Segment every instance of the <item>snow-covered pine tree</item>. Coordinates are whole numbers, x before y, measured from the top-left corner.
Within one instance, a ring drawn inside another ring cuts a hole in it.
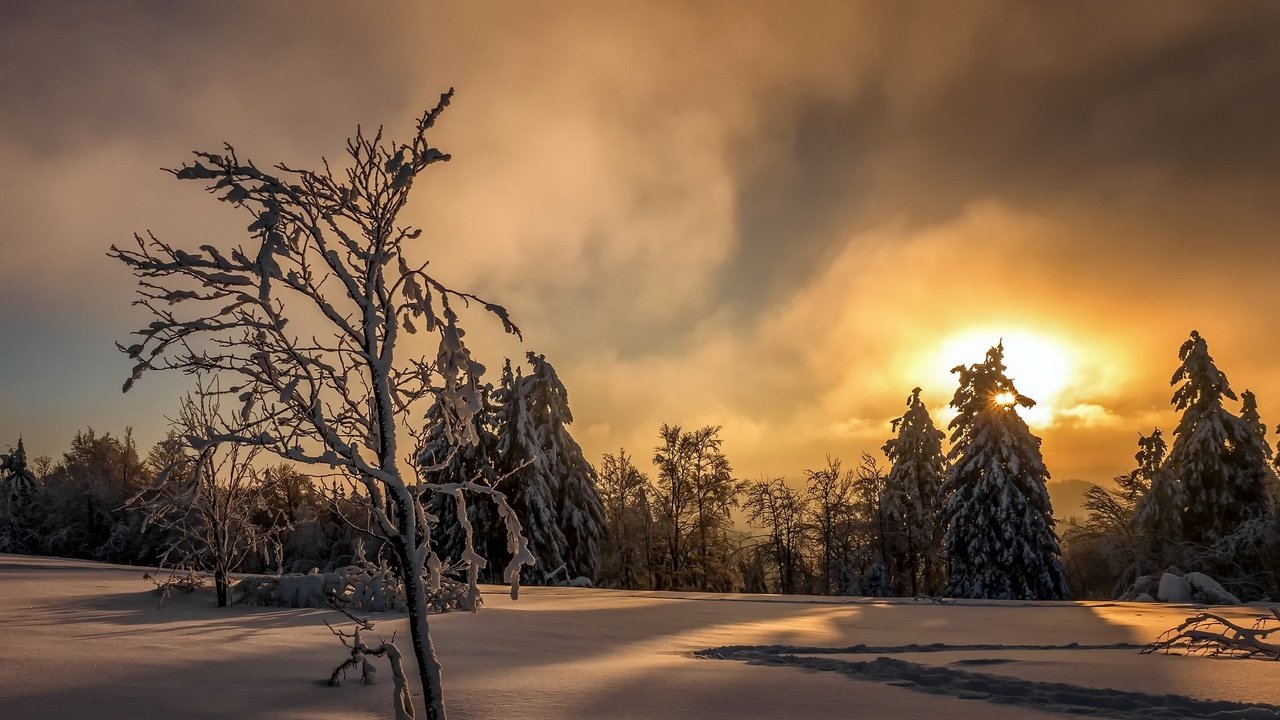
[[[17,552],[30,550],[37,540],[35,516],[37,512],[33,506],[32,498],[35,493],[37,481],[35,475],[28,466],[23,440],[20,436],[17,446],[7,454],[0,453],[0,490],[3,494],[0,504],[0,552]]]
[[[542,450],[540,434],[525,392],[528,388],[521,373],[506,360],[502,377],[493,397],[495,407],[497,446],[497,467],[501,475],[496,487],[505,493],[511,506],[521,520],[529,550],[537,561],[536,567],[527,569],[523,575],[528,582],[546,582],[549,575],[563,566],[566,541],[560,529],[556,498],[558,489],[555,476],[549,473],[549,464]]]
[[[478,387],[479,406],[471,421],[476,443],[459,443],[453,438],[441,404],[438,399],[427,409],[425,429],[415,456],[419,466],[440,468],[429,473],[435,483],[472,483],[494,486],[498,480],[498,438],[495,432],[496,418],[492,386],[486,384]],[[467,501],[474,551],[488,562],[481,574],[487,581],[499,581],[508,555],[506,542],[501,532],[502,523],[489,499],[472,496]],[[432,527],[432,540],[436,553],[447,563],[461,561],[467,548],[467,531],[458,521],[456,497],[437,493],[428,493],[422,500],[436,520]]]
[[[1138,537],[1136,576],[1160,571],[1172,564],[1184,562],[1182,543],[1184,539],[1182,516],[1186,501],[1183,483],[1167,464],[1167,446],[1160,430],[1156,427],[1151,435],[1139,439],[1139,451],[1135,457],[1138,461],[1140,473],[1147,476],[1150,486],[1137,502],[1130,526]]]
[[[1049,474],[1041,457],[1040,442],[1016,411],[1016,406],[1031,407],[1035,401],[1020,394],[1006,374],[1002,343],[989,350],[983,363],[953,368],[961,383],[950,405],[959,412],[950,424],[952,448],[948,456],[951,464],[944,482],[946,530],[945,543],[950,572],[947,594],[958,597],[1045,600],[1066,598],[1068,589],[1046,484]]]
[[[565,564],[565,580],[581,577],[595,580],[598,566],[600,542],[605,527],[604,510],[598,491],[596,472],[568,430],[573,418],[569,407],[567,391],[553,367],[542,355],[529,352],[527,357],[531,370],[530,375],[521,379],[522,394],[532,415],[538,441],[545,464],[543,469],[553,493],[559,530],[564,539],[562,558]]]
[[[16,448],[11,449],[9,454],[0,454],[0,486],[4,489],[11,507],[19,507],[29,498],[36,488],[36,478],[29,468],[23,441],[20,437]]]
[[[1237,399],[1225,374],[1218,369],[1208,352],[1206,340],[1197,332],[1192,330],[1190,337],[1179,349],[1180,365],[1171,379],[1171,385],[1177,385],[1171,401],[1182,414],[1167,461],[1168,470],[1181,481],[1184,494],[1182,529],[1187,540],[1199,544],[1209,544],[1228,535],[1244,522],[1261,516],[1267,509],[1266,456],[1258,449],[1260,434],[1257,429],[1234,415],[1223,406],[1223,398]],[[1255,407],[1253,423],[1257,423]]]
[[[907,401],[907,412],[892,421],[891,426],[898,436],[884,443],[883,451],[891,464],[881,502],[888,536],[885,540],[892,546],[894,556],[903,560],[897,574],[912,595],[936,592],[941,580],[941,545],[943,530],[941,522],[941,487],[945,470],[945,460],[942,450],[943,432],[935,427],[920,396],[921,388],[915,388]]]
[[[1260,517],[1275,505],[1276,472],[1273,466],[1274,458],[1267,436],[1267,427],[1260,418],[1255,395],[1248,389],[1241,393],[1242,408],[1240,418],[1247,433],[1233,447],[1233,460],[1244,479],[1243,485],[1254,490],[1253,498],[1254,510],[1252,517]],[[1260,498],[1255,495],[1260,484],[1263,493]]]

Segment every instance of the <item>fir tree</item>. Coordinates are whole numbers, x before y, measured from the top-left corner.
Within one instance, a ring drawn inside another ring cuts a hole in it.
[[[15,508],[24,505],[36,488],[36,478],[29,468],[27,462],[26,453],[21,436],[16,447],[8,454],[0,454],[0,487],[4,487],[11,507]]]
[[[1165,462],[1167,447],[1160,430],[1156,428],[1152,435],[1141,438],[1139,442],[1139,452],[1135,457],[1149,475],[1150,486],[1135,506],[1133,526],[1144,538],[1144,555],[1150,557],[1158,551],[1160,545],[1179,542],[1182,538],[1182,511],[1185,505],[1185,494],[1181,480],[1172,472]]]
[[[494,393],[497,445],[497,467],[501,475],[497,488],[505,493],[511,506],[521,520],[530,551],[537,560],[537,567],[526,571],[528,581],[547,581],[551,573],[557,572],[564,564],[565,538],[560,529],[556,509],[557,484],[542,450],[540,435],[525,392],[528,387],[518,369],[514,371],[508,359],[504,365],[501,381]]]
[[[17,447],[6,454],[0,453],[0,541],[0,552],[31,551],[38,540],[36,533],[36,509],[32,506],[37,487],[36,475],[28,467],[25,448],[20,436]]]
[[[530,375],[521,380],[522,392],[532,419],[543,462],[542,470],[549,481],[555,502],[557,528],[565,541],[561,553],[568,580],[580,577],[595,579],[599,560],[600,540],[604,530],[604,509],[598,493],[596,471],[587,460],[581,448],[567,428],[573,421],[566,389],[552,366],[543,356],[528,352],[527,358],[531,368]]]
[[[1016,411],[1016,406],[1031,407],[1035,401],[1020,394],[1005,373],[1002,343],[989,350],[984,363],[953,368],[961,383],[950,405],[959,412],[951,424],[951,464],[943,488],[947,498],[944,514],[948,523],[944,539],[951,571],[947,593],[957,597],[1042,600],[1066,598],[1068,589],[1046,484],[1049,475],[1041,457],[1039,437],[1034,436]]]
[[[907,401],[907,410],[904,415],[892,421],[891,427],[898,435],[884,444],[883,451],[891,464],[881,502],[888,536],[887,541],[892,548],[894,556],[904,561],[897,563],[900,577],[905,574],[910,594],[932,593],[939,582],[942,530],[940,522],[940,501],[945,462],[941,444],[944,434],[935,427],[920,396],[921,388],[915,388]]]
[[[1207,342],[1193,330],[1179,352],[1181,363],[1170,382],[1177,387],[1171,401],[1182,414],[1167,461],[1169,471],[1181,481],[1184,494],[1182,528],[1186,538],[1194,543],[1209,544],[1228,535],[1244,522],[1261,516],[1267,509],[1267,450],[1259,432],[1255,406],[1250,410],[1253,419],[1247,423],[1223,407],[1223,398],[1237,399],[1226,376],[1216,366],[1207,349]]]
[[[1241,395],[1242,406],[1240,420],[1246,431],[1242,440],[1233,447],[1233,461],[1243,477],[1243,486],[1253,489],[1250,494],[1253,506],[1249,517],[1256,518],[1265,515],[1275,504],[1275,491],[1277,479],[1273,464],[1275,459],[1267,437],[1267,427],[1260,418],[1255,395],[1246,389]],[[1262,490],[1260,498],[1257,491],[1260,485]]]

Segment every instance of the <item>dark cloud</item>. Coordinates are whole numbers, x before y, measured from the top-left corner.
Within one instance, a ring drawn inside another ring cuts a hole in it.
[[[1055,476],[1099,478],[1127,468],[1134,433],[1168,419],[1166,382],[1179,344],[1193,325],[1206,334],[1237,385],[1280,399],[1266,328],[1278,291],[1257,271],[1279,261],[1280,103],[1280,8],[1271,3],[726,2],[443,5],[289,2],[6,3],[0,34],[0,236],[9,270],[24,281],[0,286],[0,327],[25,335],[30,349],[0,356],[4,403],[33,403],[73,373],[82,402],[60,401],[38,417],[49,438],[61,438],[90,418],[111,418],[124,363],[108,345],[139,321],[128,312],[129,278],[102,257],[106,246],[142,229],[193,243],[239,236],[242,219],[156,170],[228,139],[254,159],[307,165],[336,154],[354,126],[385,123],[394,135],[450,84],[460,90],[436,138],[456,159],[427,177],[409,214],[427,230],[422,250],[448,280],[509,304],[534,349],[547,353],[570,383],[588,449],[647,447],[658,422],[723,423],[741,471],[793,472],[825,454],[878,448],[903,399],[946,339],[959,333],[1037,330],[1079,350],[1077,375],[1044,442]],[[44,352],[77,357],[80,362],[40,376],[31,360]],[[495,352],[518,352],[482,325],[472,337]],[[0,440],[23,430],[22,421],[3,419]],[[946,400],[944,367],[930,402]]]

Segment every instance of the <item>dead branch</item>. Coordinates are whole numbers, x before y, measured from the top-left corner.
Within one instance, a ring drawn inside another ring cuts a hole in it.
[[[327,684],[334,687],[340,686],[348,670],[360,666],[362,684],[369,685],[376,683],[376,667],[369,658],[387,656],[392,672],[394,686],[393,705],[396,720],[414,720],[415,713],[403,665],[402,655],[394,643],[394,633],[391,640],[383,640],[375,647],[368,646],[363,639],[363,632],[372,630],[373,625],[369,621],[356,618],[341,608],[336,608],[358,625],[349,633],[334,627],[325,620],[326,626],[351,653],[331,674]]]
[[[1156,653],[1195,655],[1207,657],[1225,657],[1240,658],[1263,657],[1273,660],[1280,660],[1280,644],[1269,641],[1269,636],[1280,631],[1280,609],[1271,607],[1268,615],[1258,616],[1252,627],[1244,627],[1218,614],[1203,612],[1188,618],[1181,624],[1161,634],[1156,640],[1141,650],[1142,654]]]

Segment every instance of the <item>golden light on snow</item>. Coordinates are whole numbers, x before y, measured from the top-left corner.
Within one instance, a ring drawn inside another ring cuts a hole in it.
[[[1019,413],[1031,427],[1043,428],[1052,424],[1064,393],[1072,383],[1077,363],[1076,354],[1068,343],[1056,337],[1032,330],[986,327],[966,329],[946,337],[926,360],[919,376],[931,378],[934,387],[947,394],[943,395],[948,401],[957,384],[957,375],[951,372],[953,367],[982,362],[990,348],[1003,340],[1005,363],[1008,375],[1020,393],[1036,402],[1035,407],[1018,409]],[[1010,394],[1003,393],[994,400],[1001,405],[1012,405],[1016,399]]]

